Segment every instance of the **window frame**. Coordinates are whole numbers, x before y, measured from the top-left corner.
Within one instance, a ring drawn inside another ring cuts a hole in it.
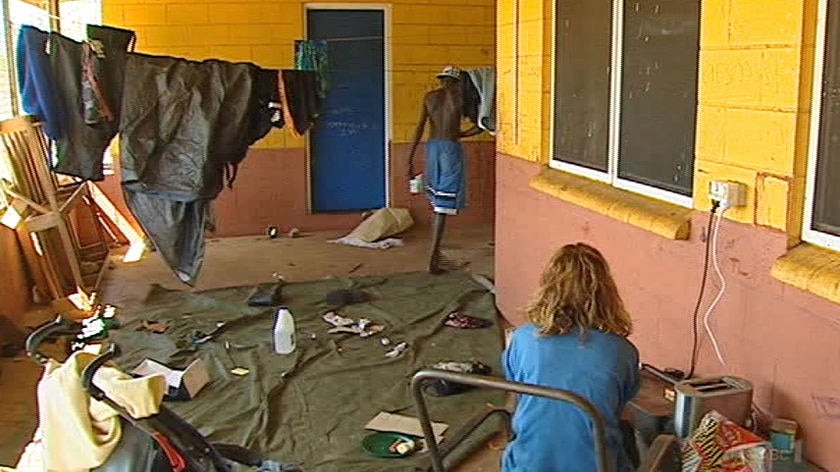
[[[624,44],[623,40],[624,0],[611,0],[611,6],[610,83],[609,112],[608,121],[609,125],[607,145],[607,168],[606,172],[555,159],[555,99],[557,91],[556,63],[557,51],[557,12],[559,0],[552,0],[552,52],[550,56],[551,78],[550,147],[549,167],[581,176],[608,184],[617,188],[688,208],[693,208],[694,199],[692,195],[684,195],[619,177],[618,173],[619,165],[621,105],[622,87],[622,68]],[[696,162],[696,154],[694,148],[692,153]]]
[[[818,0],[817,18],[812,86],[811,114],[810,118],[806,181],[801,237],[803,241],[840,252],[840,237],[811,228],[814,218],[814,205],[816,198],[816,183],[822,109],[823,102],[822,97],[823,89],[822,85],[826,50],[826,36],[828,17],[828,0]]]

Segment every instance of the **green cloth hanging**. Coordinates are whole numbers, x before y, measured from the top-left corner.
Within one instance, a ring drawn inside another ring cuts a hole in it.
[[[324,40],[295,40],[295,68],[299,70],[314,71],[318,73],[319,80],[318,93],[322,99],[326,96],[326,92],[329,88],[329,67],[327,42]]]

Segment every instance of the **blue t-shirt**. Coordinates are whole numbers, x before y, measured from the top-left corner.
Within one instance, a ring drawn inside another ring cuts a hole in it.
[[[640,381],[638,352],[634,345],[622,337],[589,329],[583,336],[578,332],[562,335],[540,336],[537,326],[530,324],[517,328],[513,335],[510,346],[503,354],[502,364],[508,380],[568,390],[587,398],[599,411],[605,420],[610,470],[619,472],[632,471],[632,465],[624,450],[618,423],[622,408],[638,393]],[[594,439],[591,423],[585,413],[568,403],[541,397],[520,394],[512,422],[515,439],[509,443],[504,453],[502,471],[507,472],[587,472],[596,470]]]

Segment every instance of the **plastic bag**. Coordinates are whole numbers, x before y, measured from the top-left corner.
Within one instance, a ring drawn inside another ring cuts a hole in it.
[[[770,446],[765,440],[746,429],[729,420],[718,412],[713,410],[705,415],[692,435],[682,446],[683,472],[704,472],[708,471],[727,472],[769,472],[771,468],[771,459]]]

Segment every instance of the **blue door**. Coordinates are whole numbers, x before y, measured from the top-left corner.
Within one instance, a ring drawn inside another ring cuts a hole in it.
[[[384,13],[380,10],[307,10],[308,39],[328,39],[330,86],[322,106],[322,113],[310,135],[311,189],[313,212],[332,212],[362,210],[380,208],[386,206],[385,121]]]

